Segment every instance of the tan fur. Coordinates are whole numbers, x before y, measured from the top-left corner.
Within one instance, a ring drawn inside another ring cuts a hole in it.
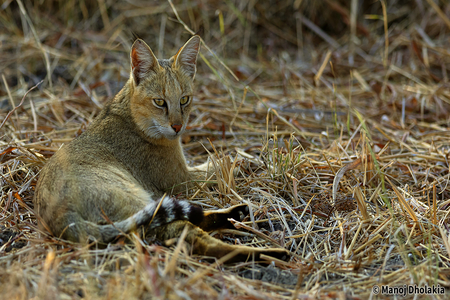
[[[194,253],[217,257],[221,257],[237,248],[240,252],[234,260],[243,260],[253,253],[257,256],[261,253],[285,258],[289,254],[283,249],[260,249],[232,246],[210,237],[203,229],[208,230],[230,227],[228,217],[239,218],[240,213],[245,213],[245,206],[238,206],[215,212],[204,212],[185,201],[177,201],[171,198],[160,199],[165,193],[186,190],[186,184],[203,176],[208,171],[206,164],[191,168],[187,166],[179,138],[185,130],[192,104],[193,80],[196,70],[196,61],[200,40],[198,36],[193,36],[171,59],[157,60],[150,48],[140,39],[133,44],[130,56],[132,69],[130,78],[121,91],[104,108],[88,129],[82,135],[60,149],[43,168],[36,188],[35,199],[36,210],[47,228],[56,236],[82,243],[93,240],[103,243],[111,242],[122,233],[128,233],[138,229],[146,236],[150,235],[161,241],[179,237],[184,227],[188,226],[189,230],[186,240],[192,247]],[[165,107],[156,106],[154,99],[162,99],[167,103]],[[180,100],[184,96],[191,97],[187,105],[181,105]]]

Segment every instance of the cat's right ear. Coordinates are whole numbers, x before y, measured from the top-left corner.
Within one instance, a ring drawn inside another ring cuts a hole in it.
[[[149,46],[141,39],[137,39],[132,45],[131,54],[130,53],[131,59],[132,75],[136,85],[139,85],[142,79],[148,76],[152,72],[157,72],[161,68],[155,56]]]

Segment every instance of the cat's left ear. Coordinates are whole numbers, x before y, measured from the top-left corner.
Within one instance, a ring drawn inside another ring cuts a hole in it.
[[[199,51],[200,45],[200,37],[197,35],[195,35],[186,42],[184,46],[180,48],[178,52],[172,58],[174,59],[173,66],[175,68],[179,68],[183,72],[193,79],[196,73],[196,66],[197,56]]]

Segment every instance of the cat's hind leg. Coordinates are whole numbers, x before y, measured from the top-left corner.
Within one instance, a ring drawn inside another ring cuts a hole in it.
[[[261,253],[262,254],[283,260],[287,260],[291,257],[289,251],[279,248],[258,248],[234,245],[230,245],[210,236],[207,232],[187,221],[176,221],[169,224],[154,229],[151,233],[153,237],[160,241],[164,241],[180,237],[185,227],[187,227],[187,234],[185,238],[185,241],[191,248],[192,253],[200,255],[218,258],[221,258],[233,252],[235,255],[229,258],[226,262],[234,262],[252,260],[260,260]]]

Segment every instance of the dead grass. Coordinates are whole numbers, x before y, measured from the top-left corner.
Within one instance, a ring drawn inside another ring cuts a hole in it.
[[[450,213],[449,160],[449,135],[450,5],[443,1],[386,1],[365,3],[328,0],[319,6],[318,1],[216,1],[199,0],[152,3],[141,1],[16,1],[4,1],[0,9],[0,113],[2,122],[16,106],[0,130],[1,193],[0,198],[0,293],[3,299],[310,299],[367,299],[374,285],[400,286],[411,284],[450,287],[450,234],[447,221]],[[221,181],[216,188],[208,190],[201,186],[190,194],[191,200],[208,208],[247,202],[251,208],[251,217],[235,226],[248,230],[213,233],[216,237],[235,243],[258,247],[281,246],[294,252],[291,262],[276,262],[268,267],[249,262],[236,265],[212,264],[201,257],[191,256],[180,241],[170,249],[155,245],[146,245],[136,238],[134,245],[115,244],[105,249],[87,248],[48,236],[37,228],[32,199],[39,171],[60,146],[82,133],[103,106],[121,87],[129,76],[128,50],[133,40],[131,30],[146,40],[158,56],[166,57],[201,27],[204,41],[196,80],[197,92],[189,132],[182,138],[190,163],[206,161],[208,151],[214,155],[230,154],[233,159],[218,160]],[[244,171],[235,178],[230,171],[234,164],[242,164]],[[19,103],[29,89],[41,80],[45,81],[29,93],[20,107]]]

